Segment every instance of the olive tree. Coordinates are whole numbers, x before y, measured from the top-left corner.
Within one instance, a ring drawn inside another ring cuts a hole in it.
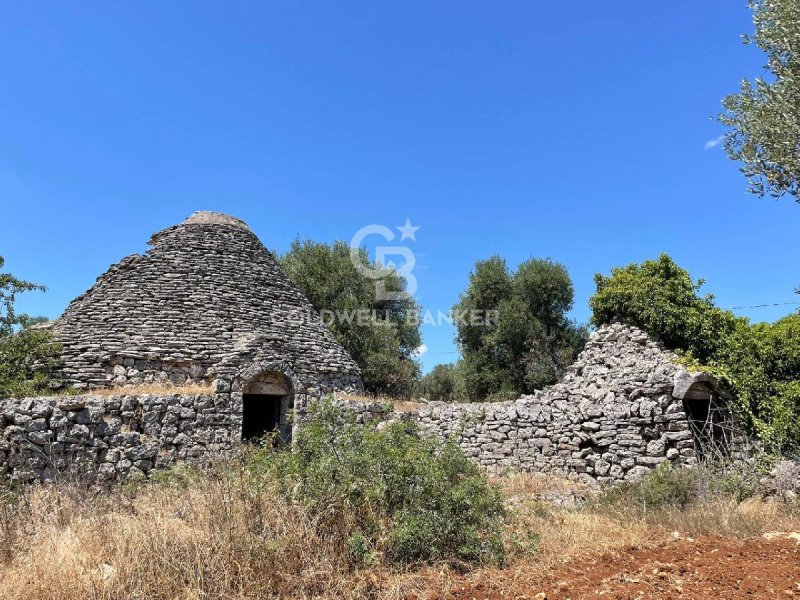
[[[504,398],[532,392],[556,381],[584,345],[587,334],[586,329],[575,324],[566,315],[573,305],[574,290],[572,282],[564,266],[547,259],[530,259],[522,263],[515,272],[510,271],[504,259],[495,256],[476,263],[467,287],[454,309],[454,314],[493,313],[494,319],[462,320],[457,321],[457,341],[463,357],[457,368],[460,384],[469,399]]]
[[[419,308],[409,294],[377,294],[376,280],[368,277],[354,263],[350,245],[339,240],[331,244],[295,240],[288,252],[279,259],[288,275],[320,313],[328,328],[361,368],[363,381],[368,391],[402,397],[410,396],[419,373],[419,367],[414,357],[414,351],[421,343]],[[406,281],[392,269],[382,269],[380,281],[386,291],[405,292]],[[365,250],[356,253],[356,259],[373,271],[381,271],[380,266],[370,261]]]
[[[732,159],[742,162],[741,170],[749,179],[751,192],[763,196],[768,194],[776,197],[786,194],[794,196],[796,201],[800,202],[800,5],[797,0],[750,0],[749,5],[753,12],[755,34],[743,37],[746,43],[756,45],[767,54],[765,69],[768,76],[742,80],[740,91],[725,98],[722,103],[726,110],[718,119],[729,128],[724,140],[725,148]]]

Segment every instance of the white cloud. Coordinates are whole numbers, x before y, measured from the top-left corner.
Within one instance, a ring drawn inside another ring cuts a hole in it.
[[[414,350],[412,354],[415,358],[419,358],[428,352],[428,347],[426,344],[422,344]]]
[[[707,141],[704,146],[704,150],[709,150],[722,144],[725,138],[725,135],[721,135],[718,137]]]

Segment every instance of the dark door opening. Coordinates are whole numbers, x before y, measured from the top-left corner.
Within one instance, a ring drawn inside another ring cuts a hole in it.
[[[257,441],[265,435],[279,430],[281,411],[281,403],[283,396],[260,394],[243,394],[242,441]]]
[[[710,392],[707,399],[684,399],[684,408],[694,437],[695,447],[699,458],[725,457],[729,452],[731,433],[728,428],[730,418],[726,407],[718,402]]]

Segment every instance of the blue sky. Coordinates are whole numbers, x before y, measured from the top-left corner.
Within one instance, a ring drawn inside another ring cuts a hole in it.
[[[660,3],[627,0],[610,3],[583,0],[570,2],[122,2],[0,2],[0,250],[11,273],[48,285],[48,293],[21,298],[21,309],[54,318],[114,262],[131,253],[144,251],[149,234],[178,222],[197,209],[223,211],[245,219],[271,250],[284,251],[296,236],[323,241],[349,239],[364,225],[400,226],[408,219],[417,227],[416,240],[402,242],[416,254],[417,299],[427,310],[448,310],[456,300],[475,261],[498,253],[513,266],[530,256],[550,257],[567,265],[576,286],[575,318],[586,320],[594,273],[668,251],[728,307],[797,301],[800,206],[789,200],[761,200],[747,194],[745,181],[720,147],[704,148],[723,131],[712,118],[742,77],[761,74],[764,60],[756,49],[743,46],[738,35],[752,29],[744,0],[678,0]],[[452,327],[425,327],[424,367],[456,359]],[[774,320],[794,307],[736,310],[756,320]]]

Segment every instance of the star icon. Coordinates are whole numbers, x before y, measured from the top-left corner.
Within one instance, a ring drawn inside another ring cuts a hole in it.
[[[401,241],[408,239],[411,239],[412,241],[416,241],[415,232],[421,228],[420,226],[412,226],[410,221],[407,217],[405,225],[396,227],[401,234]]]

